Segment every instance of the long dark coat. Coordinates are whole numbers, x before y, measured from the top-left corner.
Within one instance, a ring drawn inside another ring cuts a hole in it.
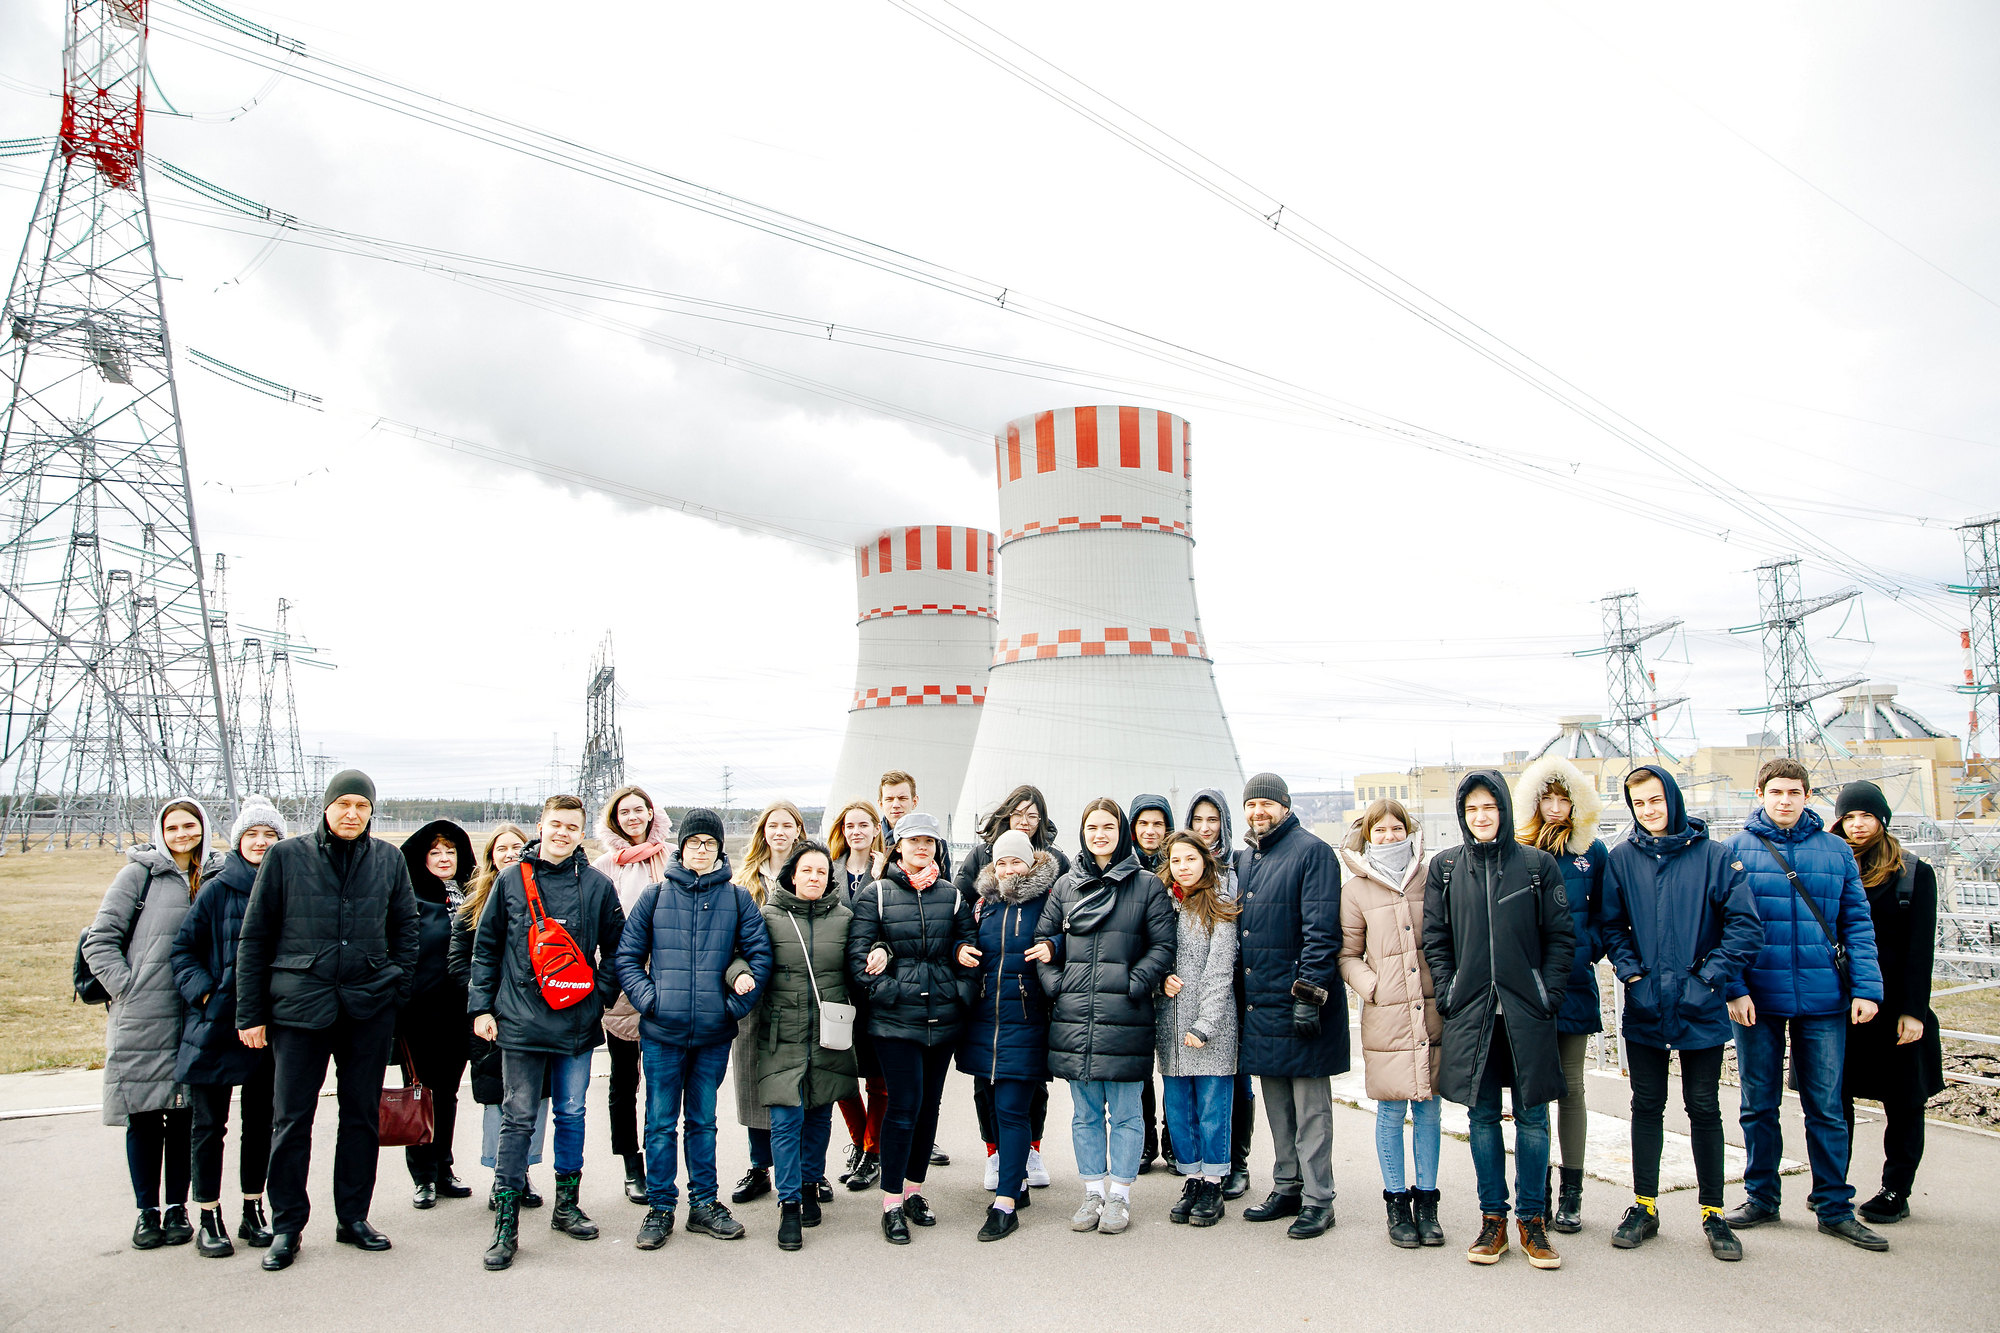
[[[1247,846],[1235,855],[1236,885],[1241,911],[1237,921],[1237,940],[1245,1003],[1239,1050],[1239,1069],[1254,1076],[1325,1077],[1347,1072],[1351,1061],[1349,1030],[1338,961],[1343,940],[1340,907],[1341,874],[1335,851],[1290,815],[1260,838],[1246,834]],[[1307,1040],[1295,1034],[1292,1018],[1294,983],[1300,980],[1327,992],[1318,1036]]]
[[[1847,1096],[1882,1101],[1928,1100],[1944,1089],[1939,1021],[1930,1008],[1937,912],[1936,873],[1929,864],[1918,859],[1909,907],[1900,907],[1895,877],[1867,890],[1885,997],[1874,1020],[1848,1029],[1844,1088]],[[1921,1019],[1925,1032],[1919,1040],[1906,1046],[1895,1045],[1896,1020],[1903,1014]]]

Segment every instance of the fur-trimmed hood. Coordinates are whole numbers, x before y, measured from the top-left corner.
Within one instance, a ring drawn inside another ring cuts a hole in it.
[[[1570,761],[1558,755],[1548,755],[1532,763],[1523,771],[1514,788],[1514,801],[1517,823],[1523,827],[1530,821],[1538,820],[1538,806],[1543,795],[1553,786],[1561,786],[1572,802],[1572,829],[1565,851],[1573,856],[1585,853],[1596,840],[1604,803],[1593,781]]]
[[[976,881],[977,894],[983,901],[1015,906],[1048,892],[1053,886],[1059,874],[1059,868],[1052,854],[1047,849],[1038,849],[1029,872],[1002,886],[990,863],[980,871]]]

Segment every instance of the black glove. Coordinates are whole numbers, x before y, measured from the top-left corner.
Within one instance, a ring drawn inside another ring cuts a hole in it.
[[[1296,999],[1292,1007],[1292,1025],[1294,1035],[1303,1040],[1317,1039],[1321,1031],[1321,1007],[1309,1001]]]

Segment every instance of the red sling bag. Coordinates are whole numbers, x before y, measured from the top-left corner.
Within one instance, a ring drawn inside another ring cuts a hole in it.
[[[561,1010],[579,1003],[591,994],[595,983],[594,971],[573,938],[563,925],[548,918],[541,902],[530,863],[524,859],[519,863],[530,920],[528,943],[531,968],[542,995],[551,1008]]]

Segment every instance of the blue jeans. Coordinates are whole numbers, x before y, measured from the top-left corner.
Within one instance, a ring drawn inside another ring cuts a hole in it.
[[[641,1053],[647,1091],[645,1126],[646,1185],[650,1207],[672,1210],[679,1200],[677,1147],[684,1141],[690,1200],[695,1205],[714,1202],[717,1189],[716,1144],[716,1093],[728,1066],[730,1043],[726,1041],[695,1047],[674,1046],[641,1037]]]
[[[501,1132],[496,1155],[496,1186],[520,1191],[525,1185],[530,1142],[546,1085],[554,1129],[554,1166],[558,1175],[582,1171],[585,1136],[585,1103],[591,1074],[592,1050],[569,1056],[503,1050],[503,1091]]]
[[[815,1186],[825,1178],[825,1164],[830,1136],[832,1108],[831,1104],[808,1108],[775,1105],[767,1108],[770,1120],[769,1142],[772,1153],[775,1189],[781,1203],[801,1202],[802,1188]]]
[[[1102,1181],[1108,1176],[1113,1183],[1130,1185],[1137,1177],[1143,1145],[1143,1125],[1140,1082],[1070,1081],[1073,1146],[1079,1173],[1085,1182]]]
[[[1781,1197],[1779,1167],[1783,1144],[1780,1116],[1788,1032],[1804,1117],[1813,1185],[1807,1204],[1823,1222],[1837,1222],[1852,1216],[1854,1191],[1847,1181],[1851,1143],[1843,1112],[1842,1087],[1847,1031],[1846,1013],[1785,1019],[1763,1019],[1751,1027],[1735,1026],[1740,1082],[1740,1120],[1746,1147],[1745,1187],[1750,1199],[1776,1211]]]
[[[1169,1132],[1181,1174],[1220,1178],[1230,1173],[1232,1103],[1235,1090],[1234,1076],[1168,1076],[1163,1078],[1165,1110]]]
[[[1470,1145],[1475,1168],[1479,1204],[1482,1215],[1506,1215],[1509,1209],[1505,1142],[1500,1126],[1500,1091],[1513,1080],[1513,1059],[1503,1020],[1496,1015],[1486,1063],[1475,1102],[1469,1107]],[[1520,1217],[1544,1216],[1546,1206],[1546,1180],[1550,1158],[1550,1134],[1547,1102],[1524,1107],[1516,1090],[1508,1093],[1516,1128],[1515,1142],[1517,1210]]]
[[[1406,1113],[1413,1118],[1412,1148],[1415,1161],[1415,1188],[1428,1191],[1436,1188],[1441,1142],[1441,1099],[1434,1096],[1424,1100],[1386,1100],[1377,1102],[1376,1145],[1385,1189],[1392,1193],[1402,1193],[1408,1186],[1406,1182],[1403,1128]]]
[[[502,1121],[502,1107],[496,1103],[484,1107],[483,1112],[481,1165],[490,1168],[497,1167],[498,1147]],[[544,1097],[537,1108],[535,1122],[526,1163],[529,1167],[542,1161],[550,1113],[550,1100]]]

